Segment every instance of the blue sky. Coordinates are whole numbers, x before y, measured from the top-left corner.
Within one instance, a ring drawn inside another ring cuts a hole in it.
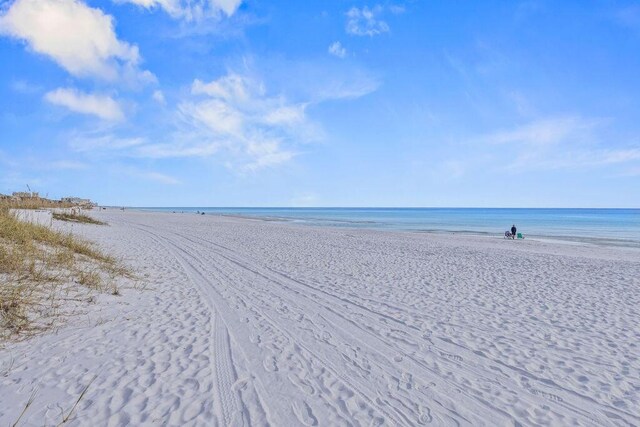
[[[403,2],[184,0],[17,0],[0,2],[0,192],[26,189],[26,184],[53,197],[75,195],[91,198],[105,204],[144,206],[409,206],[640,207],[640,3],[617,1],[407,1]]]

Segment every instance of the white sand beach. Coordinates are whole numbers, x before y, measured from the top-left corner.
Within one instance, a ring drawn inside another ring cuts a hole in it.
[[[73,225],[73,231],[90,239],[134,268],[147,286],[145,290],[123,289],[121,297],[105,296],[58,330],[0,349],[0,425],[12,425],[33,395],[33,401],[18,425],[55,426],[73,409],[68,426],[162,425],[167,426],[230,426],[467,425],[474,426],[535,425],[640,426],[640,252],[632,249],[508,240],[475,236],[307,227],[277,222],[192,214],[151,213],[109,210],[92,214],[110,226]]]

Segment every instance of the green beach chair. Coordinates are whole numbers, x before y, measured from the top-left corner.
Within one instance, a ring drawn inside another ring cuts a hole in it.
[[[517,239],[524,239],[524,238],[522,234],[523,233],[517,233]]]

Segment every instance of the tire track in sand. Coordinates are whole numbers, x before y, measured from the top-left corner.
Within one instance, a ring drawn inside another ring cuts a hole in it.
[[[232,288],[230,278],[215,284],[203,276],[202,271],[206,271],[203,261],[198,257],[191,254],[183,247],[151,230],[147,230],[144,225],[131,225],[154,236],[159,243],[174,255],[183,266],[191,280],[200,290],[203,296],[215,310],[220,312],[226,324],[232,325],[230,329],[237,332],[234,337],[242,350],[249,349],[254,345],[249,341],[253,331],[247,328],[246,324],[238,320],[237,316],[225,302],[226,298],[216,287]],[[277,391],[286,390],[291,381],[286,375],[279,371],[265,372],[262,362],[246,356],[247,351],[243,351],[252,376],[255,376],[257,389],[261,398],[267,403],[265,410],[274,425],[289,425],[292,419],[297,419],[305,425],[317,425],[318,421],[310,411],[309,405],[297,394],[287,396],[284,401],[292,401],[291,405],[284,406],[281,401],[276,401]],[[357,388],[338,373],[337,369],[331,367],[336,363],[330,363],[299,342],[294,347],[300,346],[307,354],[314,354],[315,358],[328,368],[332,370],[335,377],[346,384],[370,406],[394,425],[406,425],[411,424],[404,414],[396,408],[391,407],[384,410],[381,405],[376,404],[378,394],[374,390],[362,395],[362,390],[368,390],[367,384],[359,381]],[[297,342],[296,337],[264,312],[263,306],[263,316],[270,322],[270,327],[278,331],[292,342]],[[373,417],[370,422],[377,423],[382,422],[379,417]],[[333,402],[327,401],[327,405],[334,406]],[[310,365],[311,361],[307,359],[306,363]],[[304,359],[303,355],[297,354]],[[177,237],[182,237],[173,233]]]
[[[210,355],[210,369],[214,378],[215,389],[213,402],[224,426],[238,427],[248,425],[245,421],[245,410],[239,394],[233,387],[237,380],[236,370],[233,360],[228,329],[214,306],[209,306],[211,312],[209,345]],[[162,241],[162,237],[157,235],[134,223],[128,223],[133,227],[148,234],[151,238],[169,250],[178,261],[192,283],[194,282],[193,277],[177,255]]]

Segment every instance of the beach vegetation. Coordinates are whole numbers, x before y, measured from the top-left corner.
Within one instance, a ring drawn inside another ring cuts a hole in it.
[[[88,224],[101,225],[106,225],[106,223],[98,220],[88,215],[81,213],[65,213],[53,212],[52,216],[55,220],[71,222]]]
[[[68,315],[69,304],[63,304],[67,301],[76,306],[82,301],[88,301],[91,293],[101,292],[114,294],[119,292],[116,282],[123,277],[132,278],[132,273],[121,265],[120,261],[106,254],[92,243],[72,234],[57,230],[41,225],[17,220],[10,212],[9,206],[0,206],[0,341],[11,338],[19,339],[55,325]],[[14,208],[22,208],[25,206],[10,206]]]

